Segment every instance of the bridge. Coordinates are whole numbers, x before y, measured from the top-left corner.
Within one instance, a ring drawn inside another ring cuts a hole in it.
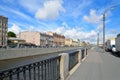
[[[120,78],[119,73],[120,75],[120,68],[119,70],[120,65],[120,61],[119,56],[111,55],[110,53],[106,52],[104,52],[101,48],[97,47],[62,47],[60,48],[43,48],[17,49],[4,49],[0,50],[0,80],[119,80]]]

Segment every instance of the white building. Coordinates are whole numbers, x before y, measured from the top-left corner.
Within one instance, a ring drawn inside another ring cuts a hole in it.
[[[24,39],[27,43],[31,43],[36,45],[39,46],[52,46],[53,42],[53,36],[45,34],[46,33],[34,32],[24,31],[26,32],[20,32],[19,34],[19,38]]]

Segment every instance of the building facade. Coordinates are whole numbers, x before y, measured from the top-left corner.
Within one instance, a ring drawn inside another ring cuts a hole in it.
[[[68,38],[66,38],[65,41],[65,46],[79,46],[79,42],[75,40]]]
[[[0,17],[0,46],[7,46],[7,37],[8,25],[8,18],[1,16]]]
[[[19,34],[19,38],[24,39],[27,43],[31,43],[36,45],[39,46],[52,46],[53,42],[53,36],[45,34],[46,33],[34,32],[24,31],[26,32],[20,32]]]
[[[68,47],[72,46],[72,39],[68,38],[66,38],[65,41],[65,46],[70,46]]]
[[[20,48],[21,47],[26,43],[24,39],[17,38],[13,37],[9,37],[8,40],[7,47],[12,48]]]
[[[8,38],[8,42],[13,43],[13,44],[16,44],[16,43],[25,43],[25,40],[24,39],[16,38],[15,37],[10,37]],[[9,44],[9,43],[8,44]]]
[[[53,44],[53,36],[49,35],[45,33],[40,33],[40,45],[43,46],[52,46]]]
[[[79,42],[75,40],[72,40],[72,44],[70,45],[75,46],[79,46]]]
[[[47,32],[47,34],[53,36],[53,46],[64,46],[65,44],[65,37],[66,36],[55,33],[51,32]]]

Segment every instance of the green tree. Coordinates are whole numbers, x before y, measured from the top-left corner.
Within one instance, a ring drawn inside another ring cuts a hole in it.
[[[7,34],[8,37],[16,37],[16,34],[13,32],[9,31]]]

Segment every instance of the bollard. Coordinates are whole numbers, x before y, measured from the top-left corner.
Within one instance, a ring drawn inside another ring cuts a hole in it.
[[[82,62],[81,55],[81,50],[79,50],[78,57],[78,62],[81,63]]]
[[[61,80],[65,80],[69,74],[69,57],[68,53],[64,53],[60,54],[61,58],[60,63],[60,74]]]

